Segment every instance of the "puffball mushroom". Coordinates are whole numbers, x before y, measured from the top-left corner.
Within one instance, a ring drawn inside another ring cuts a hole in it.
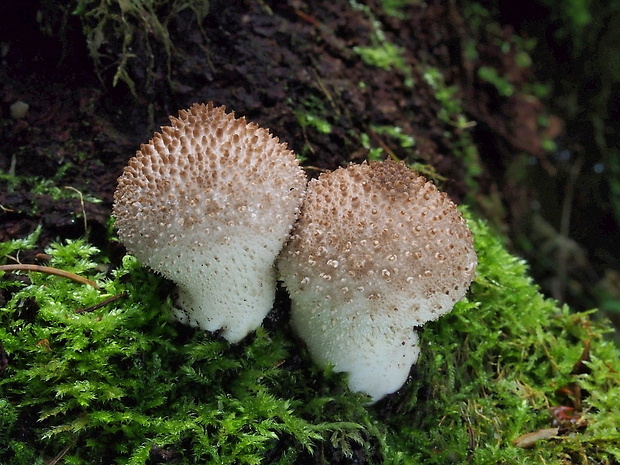
[[[170,119],[171,125],[161,129],[148,144],[143,144],[120,176],[115,194],[113,211],[120,240],[139,261],[178,284],[176,317],[182,322],[211,331],[222,330],[222,334],[229,342],[237,342],[259,326],[274,302],[276,284],[275,261],[298,215],[307,180],[294,154],[265,129],[225,112],[225,108],[209,104],[196,104]]]
[[[388,162],[354,165],[324,174],[309,183],[302,211],[289,242],[281,254],[278,264],[280,275],[290,295],[292,303],[291,323],[296,333],[304,340],[313,359],[321,365],[332,364],[336,372],[347,372],[350,390],[366,393],[375,401],[399,389],[404,383],[419,354],[418,336],[415,328],[450,311],[455,303],[464,296],[474,276],[477,260],[473,245],[472,235],[454,203],[431,183],[401,163]]]

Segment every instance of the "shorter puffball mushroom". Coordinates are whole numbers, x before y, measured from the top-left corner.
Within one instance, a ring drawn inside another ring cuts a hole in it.
[[[418,336],[415,328],[450,311],[455,303],[464,296],[474,276],[477,263],[471,232],[453,202],[430,182],[401,163],[388,162],[354,165],[324,174],[309,183],[302,211],[289,242],[282,252],[278,264],[280,275],[290,295],[292,303],[292,326],[306,344],[313,359],[323,365],[332,364],[336,372],[348,372],[350,390],[366,393],[375,401],[399,389],[404,383],[419,354]]]
[[[222,334],[229,342],[237,342],[259,326],[272,307],[275,298],[276,278],[274,263],[298,215],[307,180],[294,154],[266,130],[226,112],[224,107],[215,107],[210,103],[195,105],[170,118],[171,126],[163,127],[148,144],[144,144],[131,160],[118,181],[113,211],[120,240],[139,261],[177,284],[176,315],[180,321],[211,331],[222,330]]]

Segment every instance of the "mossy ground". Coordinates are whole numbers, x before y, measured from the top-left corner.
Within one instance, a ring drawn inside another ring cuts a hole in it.
[[[30,273],[27,279],[5,274],[0,282],[7,301],[0,313],[0,338],[3,348],[0,366],[0,462],[10,464],[64,463],[73,464],[211,463],[215,464],[378,463],[402,464],[489,463],[613,463],[620,460],[620,350],[606,339],[607,325],[591,321],[589,314],[576,314],[544,298],[528,276],[525,263],[509,254],[483,221],[470,220],[481,265],[468,297],[451,314],[429,325],[422,332],[423,354],[404,389],[371,407],[364,396],[348,392],[343,376],[316,369],[288,328],[285,303],[268,323],[240,345],[231,345],[212,334],[184,327],[171,321],[171,304],[161,279],[143,269],[130,255],[124,258],[120,266],[109,271],[106,257],[81,239],[48,247],[49,265],[96,280],[100,289],[43,273]],[[512,444],[516,437],[558,425],[558,433],[526,450]],[[34,239],[1,244],[3,258],[34,246]],[[113,296],[120,296],[106,306],[91,307]]]
[[[542,296],[522,261],[508,254],[484,223],[472,220],[481,265],[467,301],[460,303],[452,314],[423,329],[423,355],[403,390],[369,408],[364,397],[347,392],[344,377],[315,368],[288,328],[286,299],[282,299],[262,330],[234,347],[215,336],[173,323],[167,285],[131,259],[117,260],[118,247],[102,253],[80,239],[48,247],[50,265],[97,280],[102,290],[40,273],[0,275],[0,464],[217,463],[347,464],[380,463],[616,463],[620,461],[620,352],[607,338],[610,327],[586,313],[573,313]],[[31,21],[58,32],[63,47],[25,31],[21,18],[6,25],[18,27],[4,49],[10,77],[2,90],[4,114],[15,97],[34,103],[26,121],[1,120],[0,168],[30,177],[2,178],[11,189],[0,190],[5,238],[24,237],[40,223],[45,241],[22,240],[0,243],[0,262],[29,261],[51,237],[76,238],[88,227],[91,239],[107,248],[110,230],[106,226],[115,180],[130,154],[150,135],[153,115],[165,116],[196,101],[215,100],[269,128],[319,171],[374,155],[396,157],[423,169],[445,189],[493,219],[504,216],[496,190],[509,197],[518,191],[513,168],[505,177],[500,166],[521,150],[526,161],[544,145],[537,123],[546,114],[535,101],[544,96],[530,83],[529,46],[495,22],[488,10],[475,3],[461,10],[451,1],[386,0],[361,2],[321,2],[319,8],[299,9],[303,2],[213,2],[206,18],[206,1],[96,2],[80,0],[81,10],[48,1]],[[138,95],[139,106],[123,91],[105,91],[89,71],[93,59],[102,81],[123,82]],[[81,43],[49,20],[78,21]],[[528,450],[512,442],[524,434],[542,438]],[[85,208],[72,191],[59,190],[67,183],[84,192]],[[15,37],[28,37],[38,50],[32,53]],[[89,50],[76,49],[89,36]],[[499,179],[491,183],[487,174],[498,171]],[[104,200],[95,209],[91,195]],[[591,209],[583,209],[592,228]],[[185,33],[200,17],[193,34]],[[75,59],[90,52],[88,62]],[[61,9],[60,17],[44,13]]]

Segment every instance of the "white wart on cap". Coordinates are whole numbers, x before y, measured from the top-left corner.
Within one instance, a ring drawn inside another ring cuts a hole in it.
[[[292,234],[292,238],[281,253],[278,265],[280,275],[292,299],[292,326],[305,342],[313,359],[323,365],[332,364],[336,371],[349,373],[349,385],[352,390],[367,393],[375,401],[399,389],[404,383],[419,354],[418,337],[413,329],[450,311],[455,303],[464,296],[474,276],[477,262],[471,234],[454,203],[431,183],[401,163],[388,162],[354,165],[321,175],[318,179],[310,181],[301,214]]]
[[[119,178],[113,211],[120,240],[139,261],[178,284],[177,317],[180,321],[211,331],[222,330],[222,335],[231,342],[237,342],[259,326],[273,305],[276,283],[274,261],[285,242],[298,214],[305,190],[306,178],[294,154],[266,130],[226,112],[224,107],[215,107],[211,104],[194,104],[190,109],[182,111],[147,144],[143,144]]]

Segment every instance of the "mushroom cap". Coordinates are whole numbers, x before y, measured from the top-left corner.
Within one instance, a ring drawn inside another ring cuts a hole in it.
[[[211,331],[223,330],[222,335],[231,342],[237,342],[261,324],[274,302],[276,278],[274,263],[298,215],[307,180],[294,154],[265,129],[225,112],[225,108],[207,104],[194,104],[190,109],[180,111],[178,117],[170,117],[171,125],[165,127],[136,153],[118,180],[113,211],[120,240],[139,261],[178,284],[177,317],[180,321]]]
[[[464,296],[474,276],[477,262],[472,235],[453,202],[430,182],[401,163],[387,162],[354,165],[324,174],[309,183],[302,211],[289,242],[281,253],[278,265],[281,277],[292,299],[292,326],[307,345],[312,357],[320,363],[334,365],[335,370],[350,372],[349,383],[352,390],[366,392],[376,400],[398,389],[405,381],[419,351],[414,328],[449,312],[455,303]]]

